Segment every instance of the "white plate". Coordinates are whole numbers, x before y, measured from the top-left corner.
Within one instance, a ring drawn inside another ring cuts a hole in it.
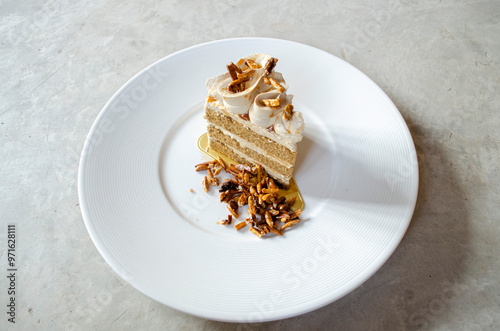
[[[103,257],[120,276],[144,294],[170,307],[209,319],[240,322],[258,322],[286,318],[314,310],[338,299],[353,290],[376,272],[394,251],[407,229],[415,206],[418,184],[418,165],[412,138],[400,113],[380,88],[362,73],[344,61],[318,49],[290,41],[259,38],[241,38],[216,41],[192,47],[168,56],[145,69],[130,80],[107,103],[94,123],[83,149],[79,172],[79,193],[82,212],[89,234]],[[205,80],[224,71],[227,63],[256,52],[268,53],[279,59],[276,70],[283,73],[294,99],[295,108],[303,112],[306,125],[304,140],[299,144],[299,155],[294,175],[306,204],[301,223],[281,237],[259,239],[245,229],[236,233],[233,227],[215,224],[229,213],[219,201],[215,189],[206,195],[201,188],[202,174],[194,172],[194,165],[204,160],[195,143],[204,130],[202,109],[206,95]]]

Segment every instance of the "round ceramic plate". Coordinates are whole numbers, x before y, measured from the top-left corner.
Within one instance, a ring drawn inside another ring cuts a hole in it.
[[[176,309],[209,319],[239,322],[256,322],[280,319],[308,312],[333,302],[356,288],[377,271],[394,251],[408,227],[416,202],[418,183],[418,167],[415,149],[406,124],[395,106],[379,87],[358,70],[337,57],[312,47],[289,41],[260,38],[242,38],[210,42],[179,51],[149,66],[126,83],[107,103],[93,125],[83,149],[79,172],[79,193],[82,213],[90,236],[107,263],[127,282],[151,298]],[[196,141],[205,131],[203,103],[207,93],[204,83],[209,78],[225,71],[225,65],[247,55],[260,52],[267,53],[279,59],[276,70],[282,72],[294,99],[295,109],[303,113],[306,125],[303,141],[299,143],[294,177],[305,202],[300,224],[286,231],[284,235],[260,239],[246,229],[235,231],[233,227],[215,224],[229,214],[214,188],[205,194],[201,185],[203,175],[194,171],[194,165],[204,161]]]

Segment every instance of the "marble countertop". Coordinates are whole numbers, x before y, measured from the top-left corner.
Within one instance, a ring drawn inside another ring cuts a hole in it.
[[[0,2],[0,169],[1,173],[0,196],[0,303],[5,311],[0,316],[0,329],[101,330],[145,329],[202,330],[397,330],[496,330],[500,328],[500,222],[500,115],[500,22],[500,3],[496,1],[423,0],[375,1],[219,1],[215,4],[207,1],[86,1],[50,0],[46,2],[4,0]],[[106,101],[131,77],[150,64],[178,50],[207,41],[242,36],[271,37],[296,41],[322,49],[353,64],[377,83],[395,103],[409,126],[417,150],[420,169],[420,184],[418,202],[409,228],[399,247],[379,271],[361,286],[341,299],[313,312],[284,320],[257,324],[240,324],[211,321],[185,314],[151,300],[118,277],[102,258],[87,233],[79,207],[77,180],[79,157],[90,127]],[[9,298],[7,224],[16,225],[16,325],[8,321]]]

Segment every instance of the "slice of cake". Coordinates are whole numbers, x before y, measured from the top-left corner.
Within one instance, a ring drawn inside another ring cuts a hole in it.
[[[293,96],[286,93],[288,87],[285,83],[282,74],[273,70],[278,60],[266,54],[259,53],[240,59],[236,64],[230,63],[227,67],[228,72],[207,80],[208,96],[205,103],[205,112],[204,116],[207,121],[207,130],[210,148],[227,156],[240,163],[246,163],[252,165],[259,164],[264,167],[268,174],[287,187],[292,176],[297,153],[297,143],[303,139],[304,122],[301,112],[295,111],[291,103]]]

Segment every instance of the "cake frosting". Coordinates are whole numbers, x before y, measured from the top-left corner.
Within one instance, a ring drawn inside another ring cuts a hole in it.
[[[206,86],[209,92],[208,101],[242,124],[247,125],[253,124],[253,128],[261,134],[287,146],[291,151],[296,151],[296,143],[303,139],[304,121],[301,112],[294,111],[291,118],[284,118],[283,113],[285,108],[292,103],[293,95],[287,94],[288,87],[281,73],[274,71],[266,73],[266,65],[272,56],[260,53],[245,57],[239,62],[252,61],[258,66],[249,72],[249,80],[245,82],[245,90],[235,93],[227,89],[233,80],[229,72],[207,79]],[[280,99],[279,107],[271,107],[265,104],[263,100]],[[268,83],[270,79],[274,80],[279,86]],[[239,67],[243,71],[244,67],[240,63]]]

